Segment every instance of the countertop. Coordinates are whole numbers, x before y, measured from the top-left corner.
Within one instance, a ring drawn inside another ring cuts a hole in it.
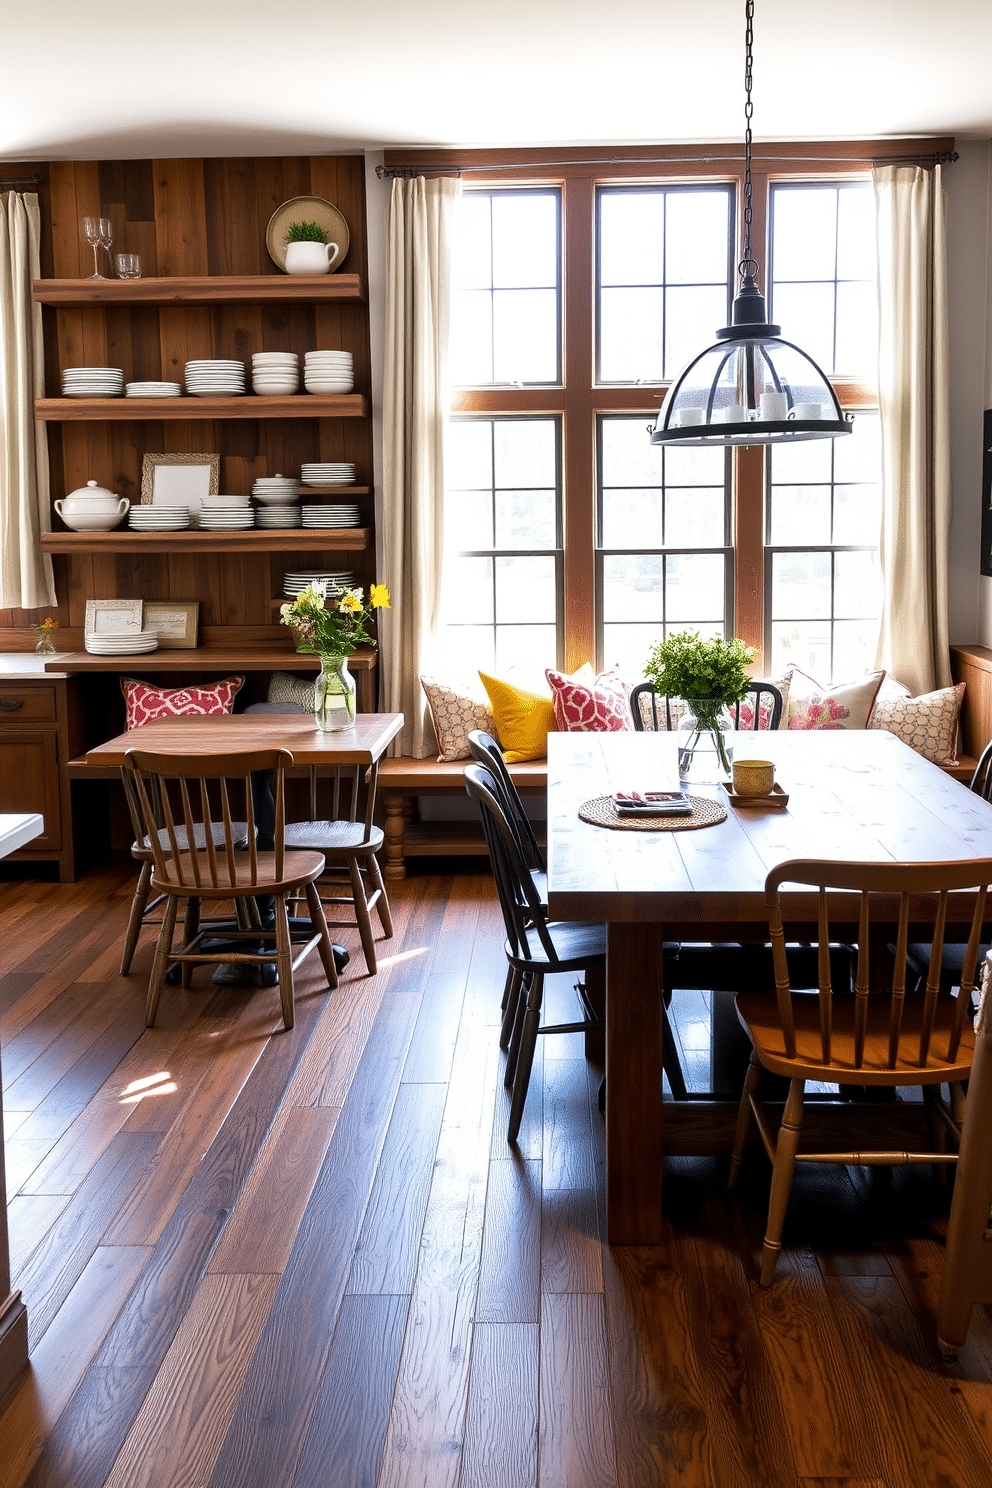
[[[40,835],[44,829],[43,817],[37,813],[0,813],[0,859],[16,851]]]
[[[69,674],[61,672],[45,670],[46,664],[56,662],[60,656],[69,656],[72,652],[41,654],[33,652],[0,653],[0,681],[14,681],[27,677],[61,677]]]

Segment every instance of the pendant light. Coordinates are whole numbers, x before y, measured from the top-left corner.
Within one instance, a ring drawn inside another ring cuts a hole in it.
[[[812,358],[780,335],[780,327],[767,321],[764,297],[757,286],[758,264],[751,256],[752,181],[751,176],[752,65],[754,0],[746,0],[744,233],[743,256],[739,264],[740,287],[732,307],[732,324],[716,332],[717,340],[685,367],[670,387],[650,436],[653,444],[685,444],[701,446],[758,445],[837,437],[852,432],[851,416],[845,416],[828,378]]]

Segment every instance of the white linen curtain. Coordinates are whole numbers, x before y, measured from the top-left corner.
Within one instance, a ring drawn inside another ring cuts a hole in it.
[[[879,332],[879,403],[882,457],[882,523],[880,553],[884,598],[876,662],[918,695],[951,684],[948,642],[947,567],[950,490],[947,297],[946,280],[946,214],[940,169],[890,165],[873,169],[878,234]]]
[[[439,611],[443,547],[444,429],[448,408],[446,377],[451,283],[450,266],[455,204],[462,188],[456,178],[417,178],[393,182],[387,229],[388,252],[383,405],[383,573],[379,576],[390,588],[392,609],[383,622],[380,649],[385,711],[404,713],[405,725],[390,752],[420,758],[437,752],[418,675],[427,668]]]
[[[39,534],[50,531],[49,470],[46,428],[35,420],[34,399],[44,395],[44,357],[41,306],[32,301],[31,281],[40,274],[40,215],[37,195],[11,192],[0,195],[0,460],[0,609],[52,607],[57,603],[50,555],[40,552]]]

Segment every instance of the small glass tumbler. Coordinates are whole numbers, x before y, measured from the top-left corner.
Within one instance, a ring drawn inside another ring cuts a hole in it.
[[[141,277],[141,262],[139,254],[122,252],[116,255],[116,263],[117,271],[119,279],[135,279]]]

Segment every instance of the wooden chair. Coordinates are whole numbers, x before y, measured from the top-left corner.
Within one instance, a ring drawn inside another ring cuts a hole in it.
[[[148,987],[146,1025],[153,1025],[169,964],[179,963],[187,987],[195,965],[229,963],[261,966],[276,961],[284,1025],[289,1030],[294,1022],[293,973],[307,955],[318,949],[329,987],[337,986],[337,975],[326,923],[315,883],[324,869],[324,858],[317,852],[286,851],[284,774],[293,757],[288,750],[245,751],[224,755],[200,755],[129,750],[125,768],[153,858],[149,885],[167,899]],[[225,930],[224,943],[208,948],[204,939],[217,936],[215,927],[199,925],[200,902],[257,901],[261,896],[274,901],[275,927],[269,931],[256,925]],[[258,850],[251,790],[251,772],[273,771],[275,810],[274,850]],[[303,932],[290,931],[287,907],[288,896],[299,889],[306,895],[311,925]],[[236,793],[247,805],[247,849],[239,852],[232,797]],[[172,944],[180,898],[186,901],[187,914],[180,946]]]
[[[330,775],[330,817],[321,819],[318,810],[318,768],[310,767],[310,820],[287,824],[285,838],[287,847],[321,853],[326,863],[319,886],[324,906],[352,906],[351,918],[328,920],[329,926],[358,926],[368,974],[376,973],[377,961],[371,911],[376,910],[385,939],[393,938],[393,928],[388,900],[376,854],[383,848],[384,831],[373,823],[378,763],[365,770],[366,790],[364,812],[359,813],[363,768],[359,766],[337,766]]]
[[[791,860],[780,865],[767,875],[765,888],[775,972],[775,991],[749,991],[736,996],[738,1015],[751,1040],[753,1053],[742,1097],[730,1173],[731,1187],[736,1182],[753,1118],[774,1167],[760,1282],[770,1286],[780,1249],[786,1209],[796,1161],[882,1166],[957,1161],[943,1145],[948,1134],[957,1142],[964,1114],[963,1082],[970,1076],[975,1036],[966,1015],[975,976],[987,889],[992,880],[992,858],[972,861],[900,864]],[[918,1150],[859,1149],[799,1152],[807,1080],[868,1087],[922,1086],[931,1139]],[[909,922],[932,921],[931,966],[939,969],[950,890],[976,890],[959,996],[940,996],[938,972],[931,972],[923,997],[906,996]],[[780,887],[784,882],[817,889],[821,980],[817,997],[792,991],[784,938]],[[827,891],[857,892],[858,946],[855,996],[835,997],[831,981],[828,947],[830,912],[839,912]],[[884,991],[874,991],[872,977],[884,978],[869,961],[873,925],[891,923],[895,901],[898,905],[896,940]],[[757,1097],[764,1070],[789,1078],[791,1085],[777,1133]],[[940,1085],[950,1085],[950,1112],[941,1100]]]
[[[671,730],[673,726],[671,700],[668,696],[661,699],[664,704],[664,724],[659,709],[659,696],[651,682],[642,682],[632,690],[629,701],[635,731],[647,731],[641,701],[646,698],[650,705],[651,731]],[[781,691],[772,683],[760,679],[748,684],[748,693],[754,702],[750,730],[758,730],[761,726],[760,716],[762,699],[767,700],[771,707],[768,727],[774,730],[780,726],[784,703]],[[740,729],[742,702],[732,705],[735,728]]]

